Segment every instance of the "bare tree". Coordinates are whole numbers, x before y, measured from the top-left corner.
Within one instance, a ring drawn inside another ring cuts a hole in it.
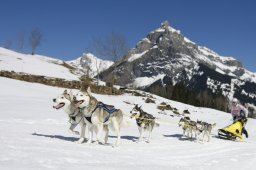
[[[35,29],[31,31],[30,35],[29,40],[31,47],[32,51],[31,54],[34,55],[35,51],[36,48],[41,45],[42,38],[42,34],[40,30],[37,28],[35,28]]]
[[[99,84],[99,69],[98,60],[99,59],[95,58],[96,63],[97,75],[97,87]]]
[[[83,53],[83,55],[80,60],[81,65],[84,69],[84,77],[90,79],[91,77],[91,71],[92,71],[91,69],[92,61],[90,57],[89,57],[87,53]]]
[[[3,45],[4,48],[9,49],[10,49],[12,45],[12,41],[11,40],[7,40]]]
[[[25,41],[25,33],[23,32],[19,32],[17,38],[17,49],[18,51],[22,51],[24,47]]]
[[[115,63],[116,62],[117,62],[119,58],[125,55],[129,49],[127,41],[124,35],[118,33],[112,32],[110,35],[104,38],[93,38],[93,42],[92,44],[94,53],[98,56],[102,58],[107,58],[111,57]],[[114,72],[113,79],[113,83],[114,83],[116,76],[116,64],[114,64],[114,69],[113,74]]]

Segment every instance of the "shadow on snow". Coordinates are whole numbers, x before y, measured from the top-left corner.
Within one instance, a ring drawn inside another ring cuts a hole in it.
[[[134,141],[138,140],[138,137],[132,136],[121,136],[121,139],[130,140],[130,141]],[[116,138],[116,136],[109,136],[109,138]]]
[[[69,137],[58,135],[50,135],[42,134],[34,133],[30,135],[36,136],[49,138],[53,138],[67,141],[73,142],[78,140],[80,138],[73,137]]]
[[[175,138],[176,138],[182,141],[188,141],[186,140],[194,141],[197,139],[195,138],[185,137],[181,134],[174,134],[172,135],[163,135],[164,137]]]

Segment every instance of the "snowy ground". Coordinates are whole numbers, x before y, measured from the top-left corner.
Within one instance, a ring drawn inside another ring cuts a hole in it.
[[[19,72],[21,72],[34,75],[41,75],[50,77],[61,78],[71,80],[78,80],[78,76],[75,75],[71,73],[69,69],[61,65],[61,64],[65,63],[63,61],[56,59],[44,56],[38,55],[23,54],[6,49],[0,47],[0,70]]]
[[[160,127],[156,128],[153,132],[153,139],[151,143],[139,143],[133,142],[137,139],[138,131],[134,120],[132,120],[130,126],[122,130],[122,143],[120,147],[112,148],[111,145],[81,144],[74,143],[79,137],[68,133],[68,119],[64,112],[52,109],[52,99],[64,90],[63,89],[46,86],[38,84],[23,82],[4,78],[0,78],[0,155],[0,169],[3,170],[17,169],[21,170],[48,169],[102,169],[106,170],[111,169],[181,169],[233,169],[253,169],[256,159],[256,120],[249,119],[247,126],[250,138],[243,142],[235,142],[222,140],[214,137],[217,133],[217,129],[228,125],[231,121],[231,115],[211,109],[203,108],[198,108],[157,97],[157,105],[164,100],[181,111],[188,108],[192,113],[191,117],[194,119],[200,119],[210,122],[216,122],[217,126],[213,131],[213,136],[211,142],[200,143],[180,138],[182,131],[177,125],[179,118],[167,115],[159,114],[155,104],[145,104],[141,97],[137,97],[128,95],[118,96],[112,96],[94,95],[100,100],[110,104],[114,104],[117,108],[121,108],[124,112],[128,113],[133,106],[122,102],[125,101],[142,104],[143,109],[159,118]],[[115,140],[114,134],[111,133],[109,144],[112,144]]]

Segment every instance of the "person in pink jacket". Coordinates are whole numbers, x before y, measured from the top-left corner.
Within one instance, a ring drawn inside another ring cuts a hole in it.
[[[234,98],[231,102],[231,114],[233,118],[234,123],[235,122],[240,119],[246,119],[248,115],[248,110],[241,104],[240,103],[238,100],[239,99]],[[247,139],[248,137],[248,133],[245,128],[245,127],[242,129],[242,133],[246,134],[245,135]]]

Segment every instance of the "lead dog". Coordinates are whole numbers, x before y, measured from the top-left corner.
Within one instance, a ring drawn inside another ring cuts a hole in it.
[[[83,115],[81,114],[79,114],[79,109],[76,108],[73,102],[73,96],[70,90],[69,94],[66,89],[62,94],[53,99],[53,101],[56,105],[53,106],[54,109],[61,109],[65,111],[63,112],[66,112],[70,120],[68,121],[72,124],[70,126],[69,131],[74,134],[79,135],[79,133],[78,131],[74,131],[74,128],[79,124],[81,128],[80,135],[80,139],[77,141],[75,142],[79,143],[83,143],[85,138],[85,129],[86,125],[83,119]]]
[[[140,135],[138,141],[140,142],[142,139],[144,130],[147,130],[149,132],[148,137],[147,143],[148,142],[150,142],[151,138],[151,134],[153,130],[154,126],[159,126],[158,122],[157,124],[154,116],[145,112],[141,109],[142,108],[137,106],[139,105],[135,105],[135,106],[130,113],[132,114],[131,117],[136,119],[136,123],[137,123]]]
[[[87,125],[91,127],[90,133],[88,142],[92,140],[92,133],[93,133],[92,129],[94,129],[96,133],[97,141],[95,142],[100,142],[100,138],[99,136],[102,130],[106,131],[105,139],[105,143],[107,143],[108,139],[109,127],[114,130],[117,136],[117,138],[116,142],[114,146],[118,146],[120,143],[120,131],[121,125],[123,121],[123,114],[121,110],[113,108],[113,106],[105,105],[92,96],[91,93],[90,87],[88,87],[87,92],[83,92],[79,91],[74,97],[75,105],[85,117],[85,121]]]

